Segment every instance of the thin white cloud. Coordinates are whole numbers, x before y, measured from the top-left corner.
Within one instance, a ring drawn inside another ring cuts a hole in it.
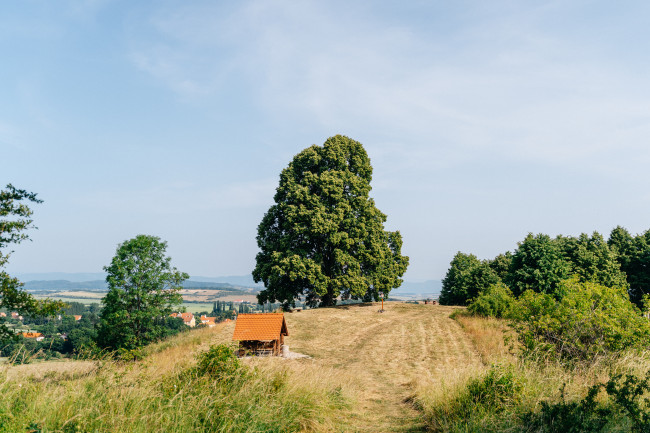
[[[414,152],[431,156],[445,154],[451,161],[473,157],[478,152],[490,152],[511,159],[542,161],[551,164],[571,164],[585,158],[595,161],[614,150],[636,152],[641,159],[648,159],[650,148],[642,146],[650,123],[647,107],[649,92],[645,82],[599,56],[596,47],[586,50],[579,42],[565,39],[543,24],[547,15],[562,13],[561,5],[551,2],[532,9],[520,8],[495,19],[496,13],[482,20],[478,11],[471,26],[460,25],[445,35],[391,23],[389,17],[354,15],[369,12],[359,8],[342,12],[342,5],[327,6],[319,2],[250,1],[235,11],[217,7],[186,8],[158,13],[151,21],[158,37],[169,42],[141,46],[134,56],[138,65],[186,97],[214,95],[243,78],[259,104],[280,123],[284,117],[319,124],[322,128],[337,132],[350,126],[379,136],[398,136],[408,144],[408,163],[427,164],[432,158],[412,158]],[[446,44],[457,45],[458,51],[451,50]]]

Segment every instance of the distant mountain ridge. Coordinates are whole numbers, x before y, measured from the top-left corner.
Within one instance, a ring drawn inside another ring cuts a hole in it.
[[[95,281],[99,280],[104,281],[106,277],[106,273],[75,273],[53,272],[48,273],[23,273],[11,274],[16,277],[21,281],[25,282],[36,281],[58,281],[81,282]]]
[[[66,281],[74,283],[82,283],[98,281],[104,281],[106,277],[107,273],[73,273],[53,272],[51,273],[20,273],[14,274],[21,282],[44,281]],[[227,276],[217,277],[191,276],[190,280],[196,282],[230,284],[234,286],[255,288],[256,287],[263,287],[263,285],[255,282],[252,276]]]
[[[108,289],[107,282],[100,280],[76,282],[65,280],[35,280],[33,281],[28,281],[24,283],[24,289],[31,292],[44,291],[93,291],[106,292]],[[252,289],[255,291],[260,288],[254,288],[224,283],[219,283],[200,281],[188,280],[183,283],[183,288],[211,289],[232,290]]]
[[[90,291],[107,291],[107,286],[105,281],[99,280],[79,282],[75,282],[66,280],[35,280],[33,281],[28,281],[24,283],[24,289],[28,291],[41,291],[62,290],[81,291],[79,290]]]
[[[24,282],[24,288],[29,291],[69,290],[106,291],[107,287],[105,280],[106,273],[27,273],[14,275]],[[184,287],[223,289],[244,288],[262,289],[263,285],[255,283],[251,276],[233,276],[215,277],[193,276],[188,280],[184,282]],[[394,295],[436,295],[440,293],[442,285],[440,280],[413,281],[404,281],[400,287],[390,292]]]

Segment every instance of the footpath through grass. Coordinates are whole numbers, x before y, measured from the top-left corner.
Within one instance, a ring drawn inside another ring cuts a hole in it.
[[[449,318],[454,307],[397,303],[387,303],[385,313],[379,313],[380,304],[365,304],[345,306],[288,314],[287,319],[290,335],[291,350],[313,356],[311,363],[324,371],[331,370],[332,380],[344,381],[356,403],[347,423],[351,431],[370,432],[407,432],[422,431],[426,427],[421,412],[414,407],[413,401],[419,389],[424,386],[433,386],[458,375],[458,371],[473,370],[481,366],[480,358],[470,339],[457,322]]]

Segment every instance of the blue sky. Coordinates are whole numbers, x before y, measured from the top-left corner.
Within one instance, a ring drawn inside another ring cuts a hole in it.
[[[37,192],[45,202],[35,207],[33,241],[17,246],[7,269],[11,272],[99,272],[110,260],[118,243],[143,232],[166,239],[175,266],[193,275],[248,275],[254,266],[256,226],[271,203],[280,172],[301,149],[339,133],[363,142],[374,168],[372,197],[388,218],[387,229],[401,231],[411,263],[406,279],[442,278],[455,251],[473,252],[484,259],[513,248],[528,232],[572,235],[597,230],[606,235],[618,224],[637,234],[650,228],[650,58],[649,3],[641,2],[571,1],[460,1],[456,2],[300,1],[127,1],[95,0],[48,2],[27,0],[3,5],[0,15],[0,182]]]

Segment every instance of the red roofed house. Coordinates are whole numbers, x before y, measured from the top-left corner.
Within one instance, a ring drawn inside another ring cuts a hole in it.
[[[38,341],[42,341],[45,338],[42,333],[34,332],[23,332],[22,335],[23,337],[28,338],[35,338],[37,342]]]
[[[289,336],[285,319],[283,313],[268,313],[266,314],[238,314],[236,324],[233,336],[233,341],[239,341],[239,354],[242,355],[249,352],[259,355],[280,355],[281,346],[284,344],[284,336]]]
[[[208,326],[208,327],[212,327],[216,326],[216,317],[208,317],[204,315],[203,314],[200,318],[201,325],[202,324],[204,324]]]
[[[178,317],[182,318],[185,324],[191,327],[195,327],[196,323],[194,315],[191,313],[172,313],[171,316],[175,318]]]
[[[80,321],[82,317],[82,315],[74,315],[75,321]]]

